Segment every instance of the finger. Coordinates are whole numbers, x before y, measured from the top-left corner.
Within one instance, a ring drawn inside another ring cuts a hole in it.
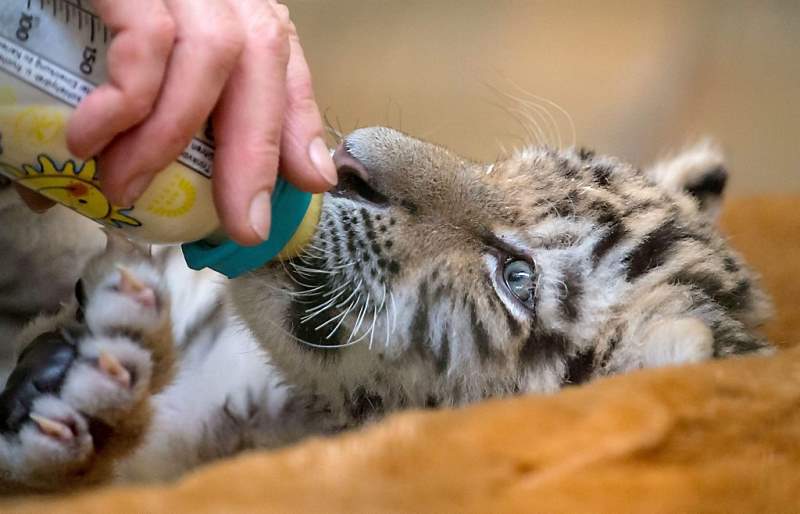
[[[244,45],[239,17],[224,1],[167,0],[167,4],[176,23],[177,42],[173,50],[160,95],[152,112],[143,123],[118,138],[101,155],[100,166],[103,171],[102,182],[104,192],[120,205],[132,205],[146,188],[155,173],[161,170],[177,158],[206,121],[219,97]]]
[[[311,76],[294,24],[289,22],[290,55],[287,70],[286,86],[287,90],[287,107],[281,140],[280,167],[282,175],[300,189],[315,192],[323,192],[337,184],[337,173],[328,148],[323,139],[324,130],[320,113],[314,97]]]
[[[106,0],[94,0],[93,4],[101,18],[115,34],[107,52],[108,82],[98,87],[81,102],[69,120],[67,131],[67,144],[73,154],[84,160],[96,154],[118,134],[137,124],[148,115],[158,94],[175,34],[174,23],[162,0],[140,0],[133,2]]]
[[[214,124],[216,148],[214,186],[215,203],[224,227],[229,236],[241,244],[256,244],[267,238],[270,225],[271,193],[274,188],[278,167],[281,131],[286,102],[285,80],[289,49],[286,26],[268,2],[254,0],[236,2],[235,6],[245,24],[246,40],[242,55],[226,87],[214,114]]]
[[[20,185],[15,184],[15,189],[28,208],[38,213],[44,212],[53,206],[56,203],[32,190]]]

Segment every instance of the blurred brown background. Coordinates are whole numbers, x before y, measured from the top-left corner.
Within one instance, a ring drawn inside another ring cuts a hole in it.
[[[730,188],[737,194],[800,191],[800,1],[715,1],[582,2],[487,0],[336,0],[287,0],[314,74],[318,101],[332,123],[347,132],[357,126],[384,124],[445,145],[472,158],[493,159],[501,147],[520,145],[527,132],[514,118],[525,120],[536,139],[568,145],[574,142],[569,120],[555,104],[572,116],[577,142],[643,165],[665,152],[707,135],[715,138],[726,149],[733,177]]]

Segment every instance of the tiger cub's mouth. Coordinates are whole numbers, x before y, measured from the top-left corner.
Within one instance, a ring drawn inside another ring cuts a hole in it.
[[[371,186],[366,168],[348,152],[343,144],[336,149],[333,157],[339,173],[339,182],[335,189],[325,195],[317,233],[301,254],[285,263],[286,271],[294,285],[290,313],[292,328],[296,337],[309,346],[329,349],[348,346],[367,340],[374,343],[377,338],[388,345],[393,323],[389,320],[396,316],[391,283],[400,270],[392,234],[397,221],[390,211],[389,199]]]

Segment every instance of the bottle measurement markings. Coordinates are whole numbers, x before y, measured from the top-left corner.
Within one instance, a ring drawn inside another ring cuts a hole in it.
[[[99,83],[105,80],[105,54],[113,34],[94,12],[83,6],[81,0],[19,0],[15,2],[4,0],[0,10],[0,69],[74,108]],[[207,178],[212,174],[214,149],[212,145],[196,136],[176,160]],[[73,39],[73,44],[59,44],[44,37],[37,40],[37,36],[52,36],[47,31],[57,32]],[[75,41],[83,41],[76,46]]]

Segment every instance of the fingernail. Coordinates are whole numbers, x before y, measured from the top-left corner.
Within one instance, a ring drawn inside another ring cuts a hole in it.
[[[126,207],[131,206],[137,201],[147,188],[150,182],[150,177],[146,175],[141,175],[131,180],[128,184],[123,195],[123,201],[122,206]]]
[[[250,225],[253,231],[259,236],[261,240],[266,240],[269,234],[271,217],[271,192],[265,190],[256,194],[250,204],[249,215]]]
[[[309,156],[318,173],[332,186],[336,185],[338,181],[338,175],[329,150],[327,146],[321,137],[317,137],[309,144]]]

